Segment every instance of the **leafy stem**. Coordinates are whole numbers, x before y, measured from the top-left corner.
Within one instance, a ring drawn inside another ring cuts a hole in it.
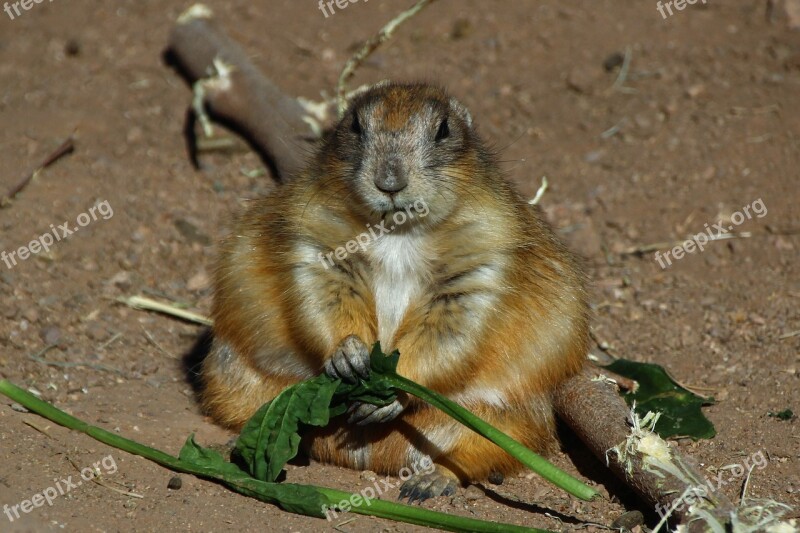
[[[353,494],[333,489],[299,484],[266,482],[251,477],[233,463],[226,462],[218,452],[203,448],[194,441],[193,435],[189,437],[177,458],[161,451],[141,444],[85,422],[64,412],[6,380],[0,380],[0,393],[33,412],[67,428],[81,432],[103,443],[123,451],[143,457],[172,470],[220,482],[236,492],[278,506],[287,511],[321,518],[325,516],[325,510],[345,501],[352,501]],[[352,507],[351,512],[452,531],[548,533],[543,530],[514,525],[491,522],[447,514],[376,499],[365,505]]]

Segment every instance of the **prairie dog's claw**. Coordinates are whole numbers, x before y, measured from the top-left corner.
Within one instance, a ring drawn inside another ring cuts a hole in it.
[[[339,379],[348,383],[357,383],[359,378],[367,380],[370,376],[370,357],[369,350],[365,343],[356,335],[350,335],[341,341],[334,354],[324,365],[325,373],[332,378]],[[374,423],[378,423],[391,421],[403,411],[404,406],[396,400],[387,406],[377,406],[372,404],[360,402],[354,402],[348,410],[348,423],[356,424],[361,426]]]
[[[352,404],[348,411],[349,416],[347,422],[361,426],[374,423],[382,423],[391,421],[395,418],[405,409],[397,399],[393,402],[385,406],[378,406],[368,403],[356,402]]]
[[[340,379],[349,383],[356,383],[359,378],[368,379],[370,374],[370,361],[369,350],[365,343],[356,335],[350,335],[341,341],[331,358],[325,362],[324,368],[327,375],[335,379]]]
[[[425,473],[421,472],[414,475],[404,483],[401,487],[399,498],[401,500],[407,498],[409,504],[416,501],[421,502],[433,497],[444,496],[449,496],[454,495],[458,484],[454,478],[445,474],[438,469],[430,473]]]

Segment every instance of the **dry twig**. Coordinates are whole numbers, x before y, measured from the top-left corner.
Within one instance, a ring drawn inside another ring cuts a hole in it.
[[[398,27],[421,11],[424,8],[436,0],[419,0],[416,4],[407,10],[402,12],[388,23],[376,34],[365,42],[363,46],[348,60],[339,77],[337,89],[338,101],[338,112],[340,119],[343,114],[347,105],[346,90],[347,83],[355,73],[356,69],[382,44],[390,39]]]
[[[119,298],[117,301],[133,308],[161,313],[188,321],[207,326],[211,326],[213,322],[209,318],[199,314],[184,310],[172,305],[159,302],[155,300],[141,296],[133,296],[126,298]]]
[[[74,137],[71,135],[49,155],[34,169],[25,175],[17,184],[10,188],[4,196],[0,200],[0,207],[7,207],[13,199],[32,181],[37,177],[40,172],[57,161],[62,157],[74,151]]]
[[[103,487],[123,495],[143,500],[144,496],[136,493],[114,487],[104,481],[101,477],[101,472],[98,470],[94,470],[92,478],[89,479],[96,484]],[[68,462],[82,475],[82,470],[71,457],[67,456]]]

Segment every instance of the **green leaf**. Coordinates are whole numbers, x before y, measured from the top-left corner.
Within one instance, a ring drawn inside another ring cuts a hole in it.
[[[246,463],[252,476],[262,481],[275,481],[286,463],[297,455],[301,439],[300,430],[302,425],[325,427],[330,419],[329,405],[340,382],[325,375],[321,375],[287,388],[271,401],[261,407],[246,424],[236,443],[235,451]]]
[[[639,386],[635,392],[623,394],[628,405],[635,403],[636,413],[643,416],[649,411],[662,413],[655,427],[655,432],[663,438],[675,436],[687,436],[696,440],[713,438],[716,433],[713,424],[702,414],[701,406],[714,404],[713,398],[702,398],[676,383],[661,366],[650,363],[640,363],[622,359],[618,359],[611,364],[604,367],[617,374],[635,380]]]
[[[398,364],[400,355],[399,351],[395,349],[391,354],[385,355],[382,351],[380,343],[378,340],[373,346],[370,356],[370,366],[373,371],[383,374],[392,374],[396,373],[396,369]]]
[[[383,406],[392,402],[397,398],[387,374],[393,374],[399,359],[399,352],[395,351],[389,356],[384,356],[377,342],[371,353],[371,379],[353,384],[344,383],[323,374],[289,387],[257,411],[245,425],[236,443],[235,454],[242,459],[251,475],[256,479],[270,482],[276,480],[286,463],[297,455],[305,426],[325,427],[330,419],[345,413],[349,405],[357,401]]]
[[[392,403],[396,397],[395,389],[390,379],[390,374],[373,368],[367,381],[360,379],[357,384],[340,383],[333,400],[332,410],[338,411],[357,401],[382,406]]]
[[[283,484],[263,481],[252,478],[235,464],[227,462],[220,453],[212,449],[200,446],[194,439],[193,433],[187,440],[179,454],[179,460],[187,465],[191,465],[193,473],[221,480],[237,491],[280,506],[283,510],[309,516],[324,517],[323,506],[329,505],[331,501],[320,488],[293,484]]]
[[[240,469],[237,465],[227,462],[219,452],[209,448],[204,448],[195,441],[194,434],[191,434],[187,439],[179,454],[179,461],[195,466],[195,471],[202,471],[211,478],[222,476],[228,481],[248,477],[247,473]]]
[[[329,499],[322,494],[319,488],[310,486],[286,483],[273,483],[261,482],[263,484],[257,493],[263,496],[270,491],[272,500],[280,506],[283,510],[293,513],[322,518],[325,517],[323,507],[332,503]]]
[[[791,420],[794,416],[794,412],[788,408],[784,410],[779,412],[768,412],[768,416],[777,418],[782,421],[786,421]]]

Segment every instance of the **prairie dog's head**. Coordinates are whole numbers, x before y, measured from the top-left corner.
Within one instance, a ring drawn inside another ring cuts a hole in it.
[[[473,131],[471,116],[464,106],[438,88],[426,85],[383,83],[377,85],[355,99],[335,129],[327,144],[326,155],[337,162],[332,168],[347,188],[347,201],[356,212],[367,218],[384,218],[400,211],[430,215],[427,221],[432,222],[445,218],[453,210],[460,198],[469,193],[469,186],[478,165],[480,142]]]

